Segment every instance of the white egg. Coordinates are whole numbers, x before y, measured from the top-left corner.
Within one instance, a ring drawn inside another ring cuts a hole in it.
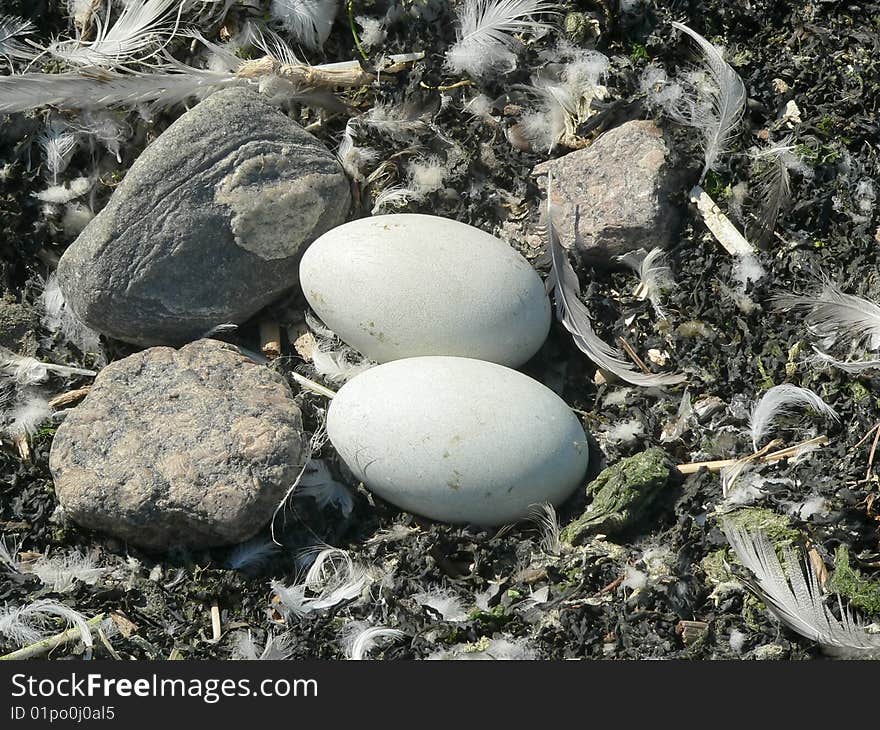
[[[403,359],[369,369],[345,384],[331,402],[327,419],[328,437],[347,466],[372,492],[403,510],[445,522],[499,525],[525,517],[531,505],[547,502],[559,504],[581,485],[587,468],[589,452],[585,432],[565,402],[545,386],[517,371],[492,363],[466,358],[433,356]]]
[[[542,345],[550,328],[550,306],[542,281],[530,264],[506,243],[472,226],[442,217],[414,214],[399,214],[370,217],[346,223],[320,236],[306,251],[299,267],[302,289],[311,307],[330,329],[370,359],[381,362],[423,355],[451,355],[481,359],[515,367],[527,361]]]

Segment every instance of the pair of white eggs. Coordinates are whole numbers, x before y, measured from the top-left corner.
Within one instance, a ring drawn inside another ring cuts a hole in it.
[[[353,378],[339,390],[328,411],[327,428],[330,440],[351,471],[375,494],[404,510],[445,522],[497,525],[522,519],[534,503],[561,503],[582,481],[588,465],[588,441],[578,419],[558,396],[540,383],[513,369],[528,360],[542,345],[550,328],[550,304],[541,280],[527,261],[502,241],[472,226],[436,216],[401,214],[365,218],[342,225],[321,236],[306,251],[300,265],[301,288],[314,311],[345,342],[381,364]]]

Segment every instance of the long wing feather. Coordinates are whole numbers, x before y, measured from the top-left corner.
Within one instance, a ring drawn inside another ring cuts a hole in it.
[[[701,176],[701,181],[710,169],[714,168],[718,157],[730,151],[745,111],[746,91],[742,79],[724,59],[719,49],[702,36],[682,23],[672,22],[673,27],[691,37],[701,50],[703,58],[697,70],[705,74],[708,83],[700,85],[684,80],[682,94],[676,106],[670,109],[672,116],[680,122],[697,128],[702,132],[704,140],[704,166]]]
[[[557,318],[569,332],[578,348],[588,356],[597,366],[612,373],[623,380],[637,386],[650,387],[674,385],[685,381],[685,376],[678,374],[646,374],[635,371],[629,363],[625,361],[622,354],[600,339],[593,330],[589,310],[579,298],[580,285],[577,276],[553,227],[550,206],[550,184],[548,180],[548,227],[551,268],[548,287],[554,294]]]
[[[49,105],[65,108],[83,109],[113,107],[129,107],[144,103],[152,103],[164,109],[193,96],[205,95],[225,86],[248,83],[234,75],[187,67],[179,72],[150,74],[122,74],[111,71],[87,71],[58,74],[27,73],[13,76],[0,76],[0,113],[12,113]]]
[[[826,652],[850,658],[880,658],[880,636],[868,633],[848,608],[840,604],[841,617],[837,618],[829,609],[822,599],[820,587],[814,571],[806,558],[799,560],[791,549],[784,550],[785,564],[780,561],[773,545],[763,533],[753,533],[736,527],[729,521],[724,521],[723,528],[727,539],[743,566],[753,574],[753,580],[747,580],[747,586],[781,622],[799,634],[820,644]]]
[[[836,411],[822,400],[814,391],[789,384],[782,384],[770,388],[753,408],[750,415],[749,428],[754,448],[757,449],[759,441],[766,433],[775,418],[789,412],[796,407],[808,407],[826,415],[834,421],[840,420]]]

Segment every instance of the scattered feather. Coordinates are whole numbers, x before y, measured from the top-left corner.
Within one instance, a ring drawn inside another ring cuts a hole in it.
[[[806,295],[785,294],[775,298],[775,304],[778,309],[791,311],[803,315],[805,323],[811,334],[822,339],[824,348],[835,344],[846,343],[855,346],[865,346],[871,350],[880,349],[880,306],[871,301],[854,295],[846,294],[829,281],[824,281],[820,289]]]
[[[407,141],[415,135],[427,130],[435,110],[431,108],[426,109],[423,105],[410,102],[406,102],[401,106],[385,105],[378,103],[367,112],[354,119],[358,126],[363,126],[377,131],[382,134],[398,141]]]
[[[548,30],[552,27],[547,23],[534,20],[532,16],[543,13],[558,14],[556,3],[543,0],[465,0],[457,12],[458,24],[455,44],[446,52],[446,63],[449,69],[456,73],[466,73],[477,78],[493,73],[506,73],[516,68],[516,56],[512,49],[517,42],[514,33],[537,33]]]
[[[648,575],[644,572],[631,565],[627,565],[625,571],[623,580],[620,587],[626,588],[636,594],[644,590],[648,584]]]
[[[61,617],[69,627],[76,627],[79,631],[83,644],[87,647],[94,645],[91,631],[84,616],[73,609],[50,599],[40,599],[28,605],[16,608],[7,606],[0,610],[0,633],[6,636],[11,642],[20,647],[37,642],[56,631],[50,620],[54,617]]]
[[[724,59],[721,51],[702,36],[682,23],[672,22],[673,27],[691,37],[702,52],[702,61],[689,72],[680,76],[676,86],[669,90],[663,104],[666,113],[677,122],[694,128],[701,132],[703,139],[704,166],[700,178],[701,182],[710,169],[715,169],[719,157],[729,152],[737,135],[745,111],[746,91],[742,80]],[[655,83],[661,80],[655,75]]]
[[[746,235],[756,245],[763,245],[772,237],[780,213],[787,208],[791,200],[791,181],[789,169],[794,148],[793,137],[790,135],[782,141],[763,149],[755,149],[750,153],[753,161],[754,174],[750,180],[751,192],[750,197],[755,203],[754,221],[746,225]]]
[[[422,592],[413,595],[413,599],[420,605],[434,611],[445,621],[457,622],[466,620],[468,615],[460,598],[450,590],[440,588]]]
[[[662,249],[655,247],[646,253],[642,250],[628,253],[618,257],[619,261],[629,267],[639,275],[640,281],[640,294],[651,303],[658,317],[665,319],[666,314],[662,307],[662,293],[673,288],[674,282],[672,271],[667,262],[666,255]]]
[[[641,420],[635,418],[620,421],[608,426],[602,430],[602,434],[607,442],[614,444],[631,445],[638,441],[645,433],[644,425]]]
[[[689,390],[686,389],[680,402],[675,418],[666,423],[661,431],[660,440],[661,443],[673,443],[679,440],[690,428],[692,423],[696,420]]]
[[[521,87],[524,92],[537,100],[537,106],[523,114],[517,126],[520,133],[529,142],[531,147],[544,150],[549,154],[558,143],[571,147],[581,146],[577,131],[596,111],[593,107],[593,100],[604,100],[608,91],[600,82],[610,66],[609,58],[596,51],[579,49],[563,44],[557,50],[560,56],[569,59],[565,64],[551,64],[531,79],[531,85]]]
[[[276,543],[266,538],[254,538],[234,547],[226,558],[226,563],[229,568],[236,570],[255,570],[263,567],[280,549]]]
[[[841,360],[819,350],[814,347],[814,355],[811,359],[817,362],[821,362],[832,366],[850,374],[857,374],[870,369],[880,369],[880,360]]]
[[[349,660],[362,660],[384,640],[395,640],[405,636],[402,631],[381,626],[369,626],[366,622],[356,621],[345,625],[342,630],[342,646],[345,657]]]
[[[368,50],[382,45],[386,38],[387,34],[383,20],[364,16],[356,16],[355,19],[360,27],[360,41],[362,46]]]
[[[22,573],[22,565],[19,560],[18,555],[21,545],[21,541],[15,541],[7,542],[6,534],[0,537],[0,563],[12,572],[18,573]]]
[[[124,117],[118,113],[99,110],[86,110],[70,122],[71,127],[88,139],[94,151],[94,142],[98,142],[114,156],[118,163],[122,163],[121,147],[132,136],[133,132],[131,125],[126,122]]]
[[[46,162],[48,174],[55,186],[57,184],[58,175],[64,172],[68,166],[77,146],[78,140],[77,134],[65,123],[57,119],[51,122],[38,137],[38,141],[42,149]]]
[[[28,572],[32,573],[38,577],[42,583],[57,593],[65,593],[74,590],[79,582],[94,586],[107,570],[98,566],[93,556],[82,554],[77,550],[60,556],[41,557],[28,567]]]
[[[729,644],[732,651],[738,654],[742,653],[747,635],[743,632],[736,629],[732,629],[729,638]]]
[[[542,552],[549,555],[559,555],[563,549],[563,544],[561,538],[561,529],[556,511],[550,502],[531,506],[529,510],[528,519],[535,523],[540,536],[539,545]]]
[[[733,277],[737,284],[737,289],[739,293],[744,293],[750,283],[755,283],[764,277],[766,273],[758,258],[754,254],[748,253],[736,255],[733,266]]]
[[[364,359],[356,360],[358,353],[349,347],[343,346],[336,350],[325,350],[318,346],[312,351],[312,363],[317,373],[330,383],[337,384],[345,383],[352,378],[377,364],[372,361]]]
[[[733,489],[738,480],[744,475],[756,467],[757,465],[753,459],[747,457],[742,459],[738,459],[732,464],[721,469],[719,474],[722,487],[722,495],[726,498],[733,496]],[[750,503],[753,495],[752,490],[746,489],[734,496],[731,502],[737,504],[743,504],[747,496],[749,498],[746,503]]]
[[[858,659],[880,659],[880,636],[870,633],[858,623],[853,613],[841,603],[839,596],[840,619],[834,615],[823,600],[818,580],[808,558],[804,556],[799,560],[793,549],[787,548],[783,551],[784,565],[780,560],[772,543],[762,532],[751,533],[737,528],[729,522],[725,522],[723,528],[729,542],[740,562],[754,577],[745,584],[782,623],[799,634],[820,644],[827,653],[843,658]]]
[[[6,59],[7,63],[11,64],[13,60],[31,60],[38,52],[21,41],[21,37],[33,34],[37,29],[31,21],[9,15],[0,15],[0,58]]]
[[[72,343],[83,353],[92,353],[97,354],[103,358],[103,352],[98,334],[80,322],[65,301],[56,274],[53,273],[46,282],[39,300],[43,308],[42,325],[51,333],[61,335],[65,341]],[[2,352],[0,352],[0,363],[2,363]]]
[[[352,495],[348,488],[335,479],[324,461],[319,459],[312,459],[309,464],[300,481],[299,486],[294,495],[298,497],[309,497],[315,499],[319,508],[323,509],[331,505],[337,507],[344,517],[348,517],[353,510],[354,504]]]
[[[267,634],[265,646],[261,649],[254,641],[250,631],[238,631],[233,636],[232,659],[251,661],[256,660],[273,661],[289,659],[293,652],[292,645],[292,639],[288,634],[284,633],[275,636],[271,632]]]
[[[15,439],[31,438],[37,431],[41,424],[50,418],[52,414],[52,409],[45,398],[37,392],[29,391],[21,395],[8,415],[9,421],[5,427],[5,432]]]
[[[418,193],[410,188],[399,185],[386,188],[375,197],[371,213],[373,215],[379,214],[383,208],[388,207],[396,208],[403,207],[411,201],[419,198]]]
[[[95,17],[96,32],[94,40],[86,42],[81,40],[55,42],[46,49],[50,54],[73,66],[113,68],[135,63],[143,63],[155,57],[173,38],[180,21],[180,16],[186,4],[185,0],[130,0],[112,25],[109,21],[109,13],[102,19]],[[171,21],[173,9],[176,9],[176,20]]]
[[[758,450],[758,443],[767,432],[775,419],[799,407],[807,407],[827,416],[836,422],[839,418],[835,410],[824,402],[820,396],[811,390],[788,384],[783,384],[771,387],[751,410],[749,421],[749,430],[754,449]]]
[[[279,601],[278,607],[284,615],[302,618],[316,612],[359,597],[371,580],[366,568],[352,560],[349,554],[345,551],[334,548],[327,548],[319,552],[302,583],[286,586],[277,581],[273,581],[272,588]]]
[[[272,0],[270,8],[271,15],[289,33],[298,41],[308,48],[314,50],[320,49],[329,36],[338,8],[338,0]]]
[[[88,177],[80,177],[73,180],[66,186],[53,186],[32,195],[43,202],[55,204],[65,204],[83,196],[90,191],[93,185],[93,180]]]
[[[347,123],[341,142],[337,151],[337,155],[346,173],[354,180],[362,183],[364,179],[364,169],[369,166],[374,165],[379,161],[380,154],[377,150],[367,147],[362,147],[357,145],[354,138],[354,120],[350,119]]]

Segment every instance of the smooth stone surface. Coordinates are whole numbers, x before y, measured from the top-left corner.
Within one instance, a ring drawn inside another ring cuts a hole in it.
[[[444,522],[496,525],[512,522],[526,516],[531,505],[546,502],[560,504],[581,484],[587,469],[589,453],[585,432],[564,401],[543,385],[521,373],[493,363],[455,357],[420,357],[379,365],[355,377],[341,388],[328,409],[327,427],[330,440],[349,468],[371,491],[400,509]]]
[[[212,340],[198,340],[178,350],[166,347],[151,348],[117,361],[100,371],[84,401],[69,413],[55,434],[49,460],[59,501],[68,516],[81,525],[108,533],[143,548],[204,547],[244,542],[266,524],[299,471],[304,455],[301,414],[283,377],[243,356],[235,347]]]
[[[540,278],[528,262],[506,243],[481,230],[447,218],[417,214],[393,214],[360,219],[338,227],[320,237],[306,251],[299,266],[302,289],[314,312],[343,340],[369,358],[379,362],[424,355],[446,355],[476,358],[515,367],[527,361],[542,345],[548,333],[551,318],[549,301]]]
[[[303,247],[317,236],[344,221],[350,202],[349,184],[337,160],[317,140],[250,89],[236,88],[217,92],[178,119],[140,155],[106,205],[63,255],[57,271],[64,296],[78,317],[91,328],[112,337],[142,345],[184,343],[225,322],[240,323],[297,283],[297,265]]]
[[[673,151],[659,128],[651,121],[629,121],[603,134],[589,147],[537,165],[532,174],[542,176],[552,173],[553,222],[564,246],[577,251],[587,262],[606,265],[612,257],[642,248],[665,247],[672,242],[678,230],[681,215],[674,199],[684,188],[683,172],[677,167]],[[546,190],[546,176],[542,183]]]

